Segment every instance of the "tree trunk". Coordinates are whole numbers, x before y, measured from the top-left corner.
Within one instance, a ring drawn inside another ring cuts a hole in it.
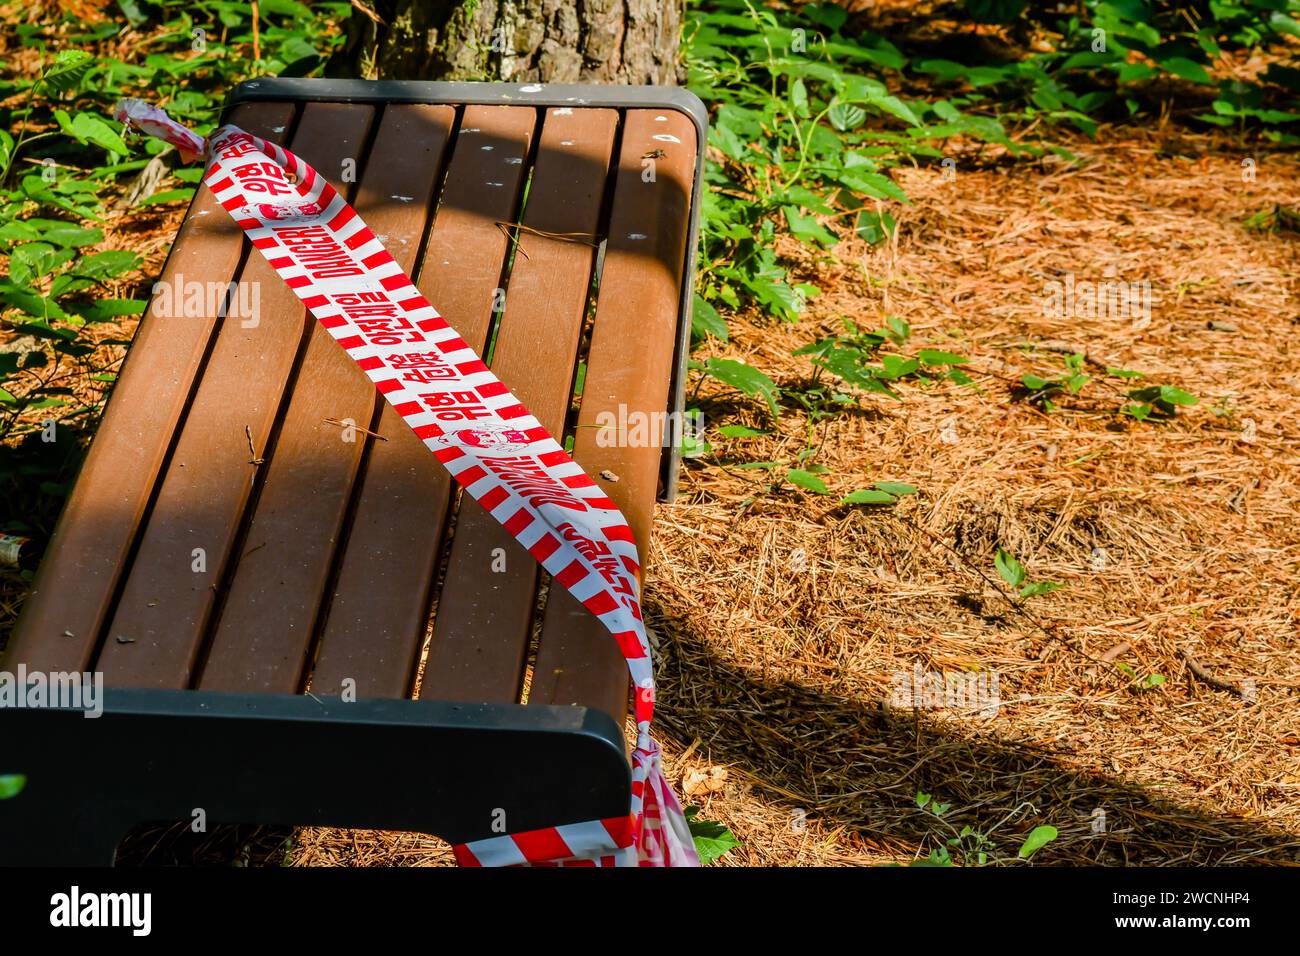
[[[371,79],[428,79],[558,83],[587,82],[611,84],[676,84],[685,78],[679,55],[682,0],[400,0],[358,1],[353,7],[371,6],[381,23],[357,9],[348,25],[348,42],[342,56],[352,74]]]

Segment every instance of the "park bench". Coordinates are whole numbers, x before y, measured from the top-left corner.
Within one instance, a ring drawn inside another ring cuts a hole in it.
[[[446,472],[202,187],[193,199],[1,664],[8,673],[102,672],[104,713],[94,720],[74,708],[0,709],[0,773],[24,773],[26,788],[0,805],[0,862],[109,864],[130,827],[148,821],[275,823],[424,831],[456,844],[512,832],[626,815],[631,784],[623,725],[628,701],[627,665],[611,635],[476,503],[460,495]],[[624,441],[599,423],[681,414],[706,113],[694,95],[670,88],[258,79],[233,92],[224,121],[290,147],[340,189],[428,298],[553,434],[570,436],[574,457],[624,512],[644,559],[655,501],[675,495],[678,444]],[[208,308],[214,287],[230,307]]]

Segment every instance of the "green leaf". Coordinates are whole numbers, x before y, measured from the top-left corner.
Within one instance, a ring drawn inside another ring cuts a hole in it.
[[[44,296],[28,288],[9,282],[0,282],[0,301],[20,310],[29,315],[43,320],[58,319],[66,319],[67,315],[54,300]]]
[[[873,210],[862,210],[858,215],[855,228],[858,235],[869,244],[874,246],[883,242],[894,234],[896,227],[895,220],[888,211],[877,212]]]
[[[853,170],[841,173],[836,177],[840,183],[855,193],[884,200],[891,200],[910,205],[910,200],[904,191],[887,176],[879,173]]]
[[[9,244],[18,242],[33,241],[41,238],[41,233],[26,222],[14,220],[0,225],[0,243]]]
[[[52,92],[61,93],[69,91],[77,87],[94,62],[94,57],[85,51],[77,50],[64,50],[57,55],[49,70],[43,76],[43,85]]]
[[[148,18],[148,14],[144,12],[137,0],[117,0],[117,5],[130,24],[134,27],[138,27],[147,22]]]
[[[797,238],[806,243],[817,243],[827,248],[835,246],[839,240],[837,236],[812,216],[803,214],[796,206],[786,205],[782,209],[791,233]]]
[[[1026,585],[1019,591],[1020,597],[1025,598],[1037,596],[1055,591],[1066,586],[1058,582],[1042,581],[1040,582],[1034,582]]]
[[[775,400],[780,391],[773,381],[763,373],[740,361],[717,358],[709,358],[704,370],[707,374],[749,395],[760,395],[766,402],[774,419],[780,415]]]
[[[809,116],[808,96],[806,87],[802,79],[796,79],[792,85],[790,97],[793,110],[796,116],[805,117]]]
[[[923,349],[918,352],[918,359],[927,366],[938,366],[966,364],[969,360],[964,357],[951,352],[929,349]]]
[[[866,112],[858,106],[844,103],[837,103],[830,108],[827,115],[832,125],[837,131],[846,132],[861,126],[866,118]]]
[[[39,231],[39,236],[42,240],[66,247],[77,248],[98,243],[103,240],[103,233],[101,229],[84,227],[62,220],[33,218],[25,221],[24,225]]]
[[[1270,14],[1269,19],[1270,24],[1276,32],[1294,37],[1300,38],[1300,24],[1294,19],[1279,11],[1275,11]]]
[[[741,845],[740,841],[721,823],[699,819],[697,815],[699,811],[699,807],[690,807],[685,810],[688,824],[701,864],[707,865],[715,861],[730,850]]]
[[[140,200],[140,205],[144,206],[186,201],[190,200],[197,190],[192,187],[183,187],[154,193]]]
[[[138,254],[125,250],[110,250],[84,257],[73,269],[77,275],[101,280],[117,277],[137,267],[141,261]]]
[[[693,299],[693,306],[691,316],[691,323],[692,333],[696,338],[701,339],[711,336],[723,342],[728,342],[728,329],[725,321],[714,307],[699,295],[695,295]]]
[[[902,496],[917,494],[917,488],[909,484],[888,481],[874,483],[874,487],[879,490],[895,496]]]
[[[1198,404],[1200,400],[1195,396],[1174,386],[1161,386],[1160,391],[1160,398],[1164,401],[1174,405],[1191,406]]]
[[[12,136],[6,131],[0,129],[0,170],[7,170],[10,164],[15,148],[15,142]]]
[[[119,134],[103,119],[96,114],[83,112],[77,114],[74,118],[70,118],[65,110],[56,110],[54,115],[62,130],[68,135],[82,143],[89,143],[99,146],[109,152],[126,156],[129,150]]]
[[[890,339],[900,346],[910,338],[911,330],[909,323],[898,317],[890,315],[886,317],[886,324],[889,330],[887,334]]]
[[[15,247],[11,254],[9,266],[9,277],[20,286],[27,286],[51,273],[77,255],[75,250],[57,249],[48,243],[34,242]]]
[[[726,425],[718,428],[717,430],[723,437],[732,438],[742,438],[762,436],[767,434],[767,432],[751,428],[741,425]]]
[[[890,95],[876,95],[869,97],[868,102],[876,108],[906,122],[913,127],[918,127],[922,125],[919,119],[910,107],[897,97]]]
[[[99,299],[87,305],[76,305],[68,307],[86,322],[91,323],[111,321],[126,315],[135,315],[143,313],[148,303],[143,300]]]
[[[1021,859],[1028,859],[1038,850],[1050,842],[1056,839],[1059,831],[1051,825],[1041,825],[1034,828],[1027,837],[1021,847],[1018,854]]]
[[[1171,57],[1160,61],[1161,67],[1181,78],[1198,84],[1209,84],[1213,81],[1203,65],[1182,57]]]
[[[27,777],[22,774],[9,774],[0,776],[0,800],[9,799],[17,796],[26,787]]]
[[[309,8],[297,0],[262,0],[261,7],[264,14],[269,14],[283,16],[295,19],[310,19],[313,15]]]
[[[995,557],[995,566],[1003,580],[1012,587],[1019,588],[1024,582],[1026,578],[1026,572],[1022,564],[1013,556],[1002,548],[998,548]]]
[[[787,481],[805,490],[824,495],[830,494],[829,490],[823,481],[814,474],[808,471],[796,469],[789,469],[785,476]]]
[[[79,113],[73,121],[73,126],[79,138],[99,146],[109,152],[124,156],[129,154],[129,150],[119,133],[100,117],[90,113]]]
[[[884,490],[878,489],[863,489],[852,492],[841,500],[841,504],[876,504],[885,505],[897,503],[896,496]]]
[[[1155,68],[1143,63],[1125,63],[1120,65],[1117,75],[1120,83],[1138,83],[1156,76],[1158,72]]]
[[[881,367],[877,374],[881,378],[892,382],[918,371],[921,362],[916,358],[908,359],[898,355],[888,354],[880,355]]]

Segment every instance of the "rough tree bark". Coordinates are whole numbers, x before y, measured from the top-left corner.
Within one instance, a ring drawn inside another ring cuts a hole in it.
[[[351,72],[364,78],[405,79],[485,80],[520,82],[568,82],[676,84],[684,79],[679,50],[683,0],[404,0],[357,0],[343,56]],[[361,8],[373,9],[374,19]]]

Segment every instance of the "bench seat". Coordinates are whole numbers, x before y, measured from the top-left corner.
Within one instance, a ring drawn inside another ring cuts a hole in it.
[[[534,559],[455,483],[201,186],[188,211],[4,657],[8,672],[101,672],[109,691],[102,719],[55,711],[0,712],[5,767],[29,776],[23,795],[0,803],[0,858],[107,862],[124,826],[205,811],[208,820],[418,829],[458,842],[489,836],[502,807],[511,831],[626,813],[629,779],[622,731],[627,705],[627,666],[610,634],[562,588],[549,586]],[[292,148],[344,193],[420,289],[552,433],[569,437],[575,458],[625,513],[644,558],[655,500],[674,493],[676,450],[621,440],[601,423],[680,411],[704,117],[697,99],[673,89],[259,79],[235,91],[225,121]],[[29,846],[22,832],[72,817],[80,821]],[[66,745],[88,756],[75,770],[76,798],[67,795]],[[229,309],[211,310],[209,289],[230,289]]]

